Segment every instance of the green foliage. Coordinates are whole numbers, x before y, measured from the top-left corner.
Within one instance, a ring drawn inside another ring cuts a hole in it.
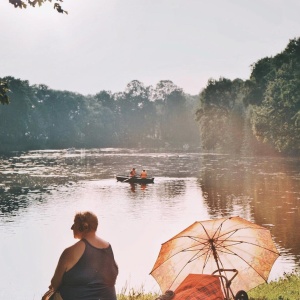
[[[253,107],[253,117],[251,121],[253,125],[253,130],[256,137],[263,142],[271,144],[278,152],[289,154],[299,154],[300,152],[300,89],[300,39],[290,41],[284,52],[272,58],[273,70],[273,76],[265,76],[264,94],[263,99],[260,104]]]
[[[250,80],[246,81],[245,88],[245,95],[244,100],[246,104],[260,105],[263,99],[265,90],[269,80],[274,76],[273,68],[272,59],[268,58],[261,59],[252,66],[252,74],[251,72]]]
[[[239,79],[232,81],[225,78],[221,78],[217,81],[212,79],[208,81],[208,86],[200,93],[200,106],[196,113],[197,119],[199,123],[201,140],[202,147],[206,150],[210,150],[223,152],[240,153],[242,146],[242,133],[244,121],[244,109],[242,101],[242,95],[244,83]]]
[[[201,140],[202,150],[236,154],[265,154],[269,151],[291,155],[300,155],[300,39],[295,39],[290,41],[285,50],[272,58],[264,58],[253,64],[250,79],[245,81],[239,79],[231,80],[224,78],[217,80],[210,79],[206,87],[200,94],[198,107],[195,106],[195,98],[186,94],[171,81],[165,80],[159,82],[155,87],[145,86],[138,80],[131,81],[123,92],[113,94],[108,91],[101,91],[93,96],[84,96],[66,91],[54,91],[43,85],[30,86],[28,82],[10,77],[0,79],[0,103],[10,105],[0,106],[0,152],[23,149],[81,147],[172,147],[198,146]],[[41,5],[44,1],[33,3]]]
[[[3,104],[7,104],[9,103],[9,99],[7,93],[8,95],[9,90],[8,85],[6,81],[0,78],[0,103]]]
[[[9,0],[9,4],[10,2],[16,8],[26,9],[28,4],[32,7],[35,7],[37,3],[39,5],[37,6],[41,6],[45,3],[48,2],[52,2],[52,0],[23,0],[25,1],[19,0]],[[53,0],[54,4],[54,9],[58,11],[57,12],[61,13],[65,13],[68,14],[68,12],[62,9],[61,5],[59,4],[63,2],[63,0]]]
[[[272,58],[266,57],[253,64],[250,79],[243,82],[237,79],[233,81],[223,78],[216,80],[209,80],[206,88],[201,92],[199,107],[196,114],[200,127],[200,132],[203,149],[231,153],[260,153],[265,154],[269,151],[290,155],[298,155],[300,151],[300,38],[291,40],[284,51]]]
[[[66,91],[57,91],[49,89],[46,85],[36,85],[30,86],[28,81],[24,81],[10,77],[3,78],[10,90],[8,95],[11,100],[9,105],[0,107],[0,152],[5,152],[15,150],[44,149],[52,149],[76,147],[90,148],[95,147],[159,147],[168,144],[182,147],[187,143],[196,146],[198,139],[197,124],[188,120],[189,116],[192,120],[194,99],[189,99],[189,105],[186,105],[185,96],[182,92],[178,94],[172,90],[164,91],[164,100],[155,98],[154,93],[163,93],[151,87],[146,87],[139,81],[131,81],[124,92],[113,94],[107,91],[102,91],[93,96],[86,96]]]
[[[158,116],[159,129],[156,133],[160,139],[169,145],[177,146],[181,145],[188,144],[192,135],[197,139],[198,135],[197,126],[193,121],[194,117],[190,108],[186,100],[186,95],[184,95],[183,90],[170,81],[165,80],[159,82],[153,92],[153,98],[159,103],[156,107]]]
[[[28,81],[15,80],[11,77],[4,78],[10,89],[9,94],[10,104],[6,106],[2,106],[0,112],[0,134],[1,146],[6,150],[15,145],[17,151],[19,143],[26,150],[31,142],[32,133],[35,131],[35,124],[33,115],[36,102],[36,100],[33,94],[30,90]]]

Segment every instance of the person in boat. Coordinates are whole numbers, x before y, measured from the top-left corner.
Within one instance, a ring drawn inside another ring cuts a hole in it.
[[[115,283],[118,273],[118,267],[115,261],[113,251],[110,243],[97,236],[96,232],[98,225],[98,220],[96,215],[91,212],[83,212],[75,214],[74,223],[71,228],[75,239],[79,239],[79,241],[70,247],[66,248],[61,255],[49,288],[59,291],[63,300],[77,300],[81,299],[90,300],[117,300],[115,288]]]
[[[147,172],[144,170],[143,170],[140,175],[141,178],[143,179],[147,178]]]
[[[135,168],[132,168],[131,172],[130,170],[130,177],[136,177],[136,173]]]

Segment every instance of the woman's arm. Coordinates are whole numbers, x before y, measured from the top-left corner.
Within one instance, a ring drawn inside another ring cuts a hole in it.
[[[82,255],[85,249],[85,243],[82,241],[77,242],[77,243],[70,247],[65,249],[61,255],[53,277],[51,281],[51,284],[49,288],[56,290],[58,289],[62,282],[62,280],[64,273],[71,269],[78,261]]]
[[[68,257],[68,249],[65,249],[61,255],[59,260],[53,277],[51,280],[51,284],[49,288],[51,288],[55,290],[57,290],[60,285],[62,281],[63,276],[67,269]]]

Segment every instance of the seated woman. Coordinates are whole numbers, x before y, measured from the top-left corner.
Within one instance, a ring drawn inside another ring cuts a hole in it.
[[[61,255],[53,277],[51,281],[50,289],[58,290],[63,300],[77,300],[81,299],[88,300],[116,300],[115,283],[118,273],[118,267],[115,261],[111,245],[106,241],[96,235],[96,231],[98,226],[98,219],[92,212],[84,212],[75,214],[74,223],[71,228],[73,231],[74,238],[81,239],[71,247],[65,249]]]

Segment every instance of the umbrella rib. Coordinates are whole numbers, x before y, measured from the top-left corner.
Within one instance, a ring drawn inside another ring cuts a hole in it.
[[[220,233],[224,222],[228,220],[229,219],[225,219],[218,227],[215,231],[213,237],[213,239],[218,232]],[[208,238],[210,238],[210,237],[204,225],[200,222],[198,223],[200,223]]]
[[[210,257],[211,257],[212,252],[210,248],[209,251],[207,251],[204,263],[203,262],[202,272],[202,274],[208,262]]]
[[[229,231],[225,232],[221,235],[217,237],[220,238],[226,235],[228,235],[228,237],[224,239],[226,240],[236,233],[238,231],[244,230],[247,229],[253,229],[253,228],[245,226],[246,227],[235,229],[231,231]],[[268,229],[262,228],[257,228],[254,230],[264,230],[264,231]]]
[[[226,246],[222,245],[222,247],[227,248],[225,247],[232,246],[240,244],[247,244],[255,246],[268,251],[279,255],[278,252],[275,251],[267,248],[263,246],[253,243],[245,241],[237,241],[225,239],[226,240],[221,240],[221,243],[220,244],[224,242],[224,241],[228,242],[232,242],[232,244]]]
[[[222,246],[223,248],[227,250],[227,252],[224,251],[220,249],[217,251],[220,252],[235,256],[239,257],[242,261],[243,261],[252,269],[262,278],[265,280],[263,281],[267,281],[267,279],[266,279],[251,265],[243,258],[239,255],[233,252],[233,251],[229,249],[228,250],[226,246]],[[220,263],[222,264],[221,260],[219,259]],[[262,248],[268,250],[268,249],[261,247]],[[269,250],[272,252],[274,251]],[[217,256],[219,257],[219,255]]]
[[[206,250],[206,253],[201,254],[203,255],[197,256],[196,253],[193,257],[193,259],[190,259],[186,265],[184,267],[190,262],[197,259],[198,258],[204,255],[206,255],[204,263],[203,262],[202,273],[203,273],[206,266],[211,256],[212,252],[210,248],[209,248],[207,252]],[[218,260],[223,269],[225,268],[224,265],[219,256],[217,252]],[[188,236],[192,239],[200,243],[199,240],[191,236]],[[191,250],[186,250],[189,251],[193,251]],[[200,252],[199,250],[198,254]],[[204,242],[203,244],[205,244]]]
[[[181,252],[186,252],[190,251],[190,252],[194,251],[198,251],[187,263],[185,266],[191,261],[195,259],[191,259],[194,257],[201,251],[206,247],[201,248],[203,249],[195,249],[193,250],[192,248],[198,245],[194,245],[189,247],[172,254],[172,255],[165,260],[158,266],[156,268],[152,269],[151,273],[161,266],[161,265],[165,263],[174,256],[179,254]],[[198,240],[191,236],[182,236],[180,237],[176,237],[178,238],[187,237],[192,239],[199,243],[199,245],[207,246],[204,244],[206,243],[200,242]],[[203,255],[205,254],[204,252]]]
[[[200,251],[200,250],[191,257],[193,258],[190,258],[187,262],[181,269],[174,278],[171,284],[170,283],[170,288],[176,280],[180,274],[189,263],[198,258],[195,258]],[[209,252],[208,250],[207,252]]]

